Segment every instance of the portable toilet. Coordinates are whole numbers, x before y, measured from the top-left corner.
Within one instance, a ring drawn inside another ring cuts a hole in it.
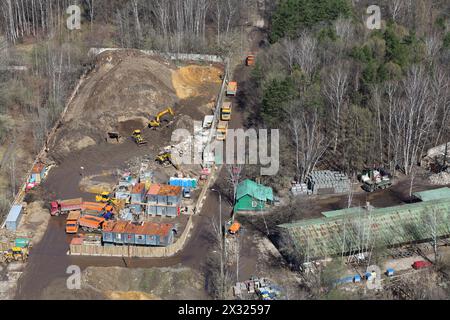
[[[19,204],[15,204],[17,205],[13,205],[9,211],[7,218],[6,216],[6,220],[5,224],[7,230],[16,231],[19,225],[21,216],[22,216],[22,206]]]
[[[353,280],[354,280],[355,283],[360,283],[361,281],[361,277],[359,275],[355,275]]]

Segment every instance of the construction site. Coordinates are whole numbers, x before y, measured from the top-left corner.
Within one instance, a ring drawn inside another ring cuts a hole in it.
[[[408,175],[394,163],[364,165],[353,171],[338,165],[334,154],[322,161],[318,158],[301,174],[299,144],[296,159],[293,150],[280,154],[283,165],[274,177],[263,177],[249,164],[231,165],[217,161],[208,148],[214,142],[227,142],[231,129],[252,128],[261,118],[252,118],[253,112],[269,100],[266,96],[255,98],[260,52],[269,45],[263,17],[259,18],[242,28],[236,51],[229,56],[103,47],[92,48],[87,52],[91,63],[81,76],[68,97],[64,109],[44,140],[43,146],[29,168],[22,164],[17,170],[26,178],[18,189],[0,229],[0,299],[29,299],[198,300],[219,299],[242,300],[349,299],[417,299],[415,288],[422,282],[431,281],[433,294],[446,296],[450,261],[450,175],[448,151],[450,143],[429,149]],[[71,291],[66,282],[74,265],[80,271],[81,289]],[[295,131],[292,125],[282,123],[288,130]],[[283,137],[283,144],[295,145]]]

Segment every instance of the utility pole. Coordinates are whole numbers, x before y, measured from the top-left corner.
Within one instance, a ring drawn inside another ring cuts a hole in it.
[[[223,301],[224,297],[224,261],[225,243],[222,220],[222,199],[221,194],[218,190],[214,189],[210,190],[218,193],[219,199],[219,215],[220,235],[221,247],[220,258],[220,287],[221,285],[220,297]]]

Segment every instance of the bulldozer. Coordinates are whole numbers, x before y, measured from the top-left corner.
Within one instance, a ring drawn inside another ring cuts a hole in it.
[[[147,141],[145,141],[141,134],[141,130],[134,130],[132,136],[136,144],[140,145],[139,146],[147,144]]]
[[[155,161],[164,166],[168,166],[172,165],[176,170],[179,170],[179,167],[174,163],[172,159],[172,155],[170,151],[163,151],[158,155],[156,156]]]
[[[164,117],[168,115],[172,116],[172,119],[175,115],[171,107],[169,107],[159,113],[158,113],[154,120],[149,121],[149,128],[155,129],[161,126],[161,122],[164,121],[162,120],[170,122],[169,120],[164,120]]]
[[[26,247],[12,247],[12,248],[8,250],[3,252],[1,256],[1,262],[5,262],[9,263],[15,261],[20,261],[25,262],[28,258],[28,248]]]

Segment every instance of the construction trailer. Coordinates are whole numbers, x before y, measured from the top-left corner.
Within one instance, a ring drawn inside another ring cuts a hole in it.
[[[15,231],[17,230],[22,216],[22,212],[23,206],[21,205],[13,205],[10,210],[6,219],[5,225],[6,229],[11,231]]]
[[[182,186],[175,186],[159,184],[152,184],[149,189],[146,196],[146,214],[154,216],[162,216],[175,217],[180,215],[180,212],[182,200]]]
[[[130,195],[131,197],[131,201],[130,199],[131,204],[140,203],[142,203],[144,200],[146,191],[145,188],[145,183],[137,183],[132,187]]]
[[[125,221],[112,221],[105,224],[102,231],[102,240],[104,244],[125,245],[159,246],[167,246],[173,243],[174,239],[174,235],[176,232],[174,224],[162,223],[154,223],[146,222],[137,224]]]

